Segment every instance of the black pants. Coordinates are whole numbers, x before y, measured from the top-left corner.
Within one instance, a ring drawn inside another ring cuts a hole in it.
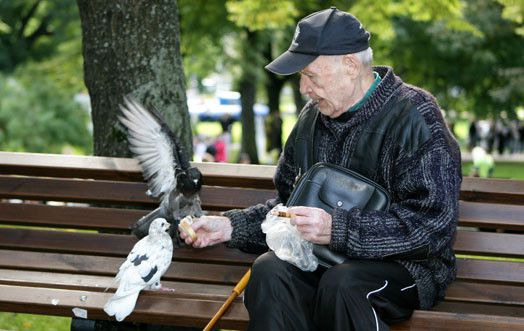
[[[357,331],[376,330],[390,330],[387,324],[407,320],[418,306],[418,296],[416,286],[411,276],[403,266],[395,262],[351,260],[326,270],[320,267],[314,272],[305,272],[286,262],[280,260],[272,251],[259,257],[253,265],[251,278],[246,288],[245,302],[250,318],[249,330],[301,330],[353,330]]]

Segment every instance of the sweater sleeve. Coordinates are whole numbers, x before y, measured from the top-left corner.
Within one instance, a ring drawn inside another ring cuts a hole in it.
[[[283,152],[279,160],[275,174],[274,181],[278,196],[263,203],[252,206],[242,210],[237,209],[228,211],[222,214],[230,219],[233,229],[231,239],[227,244],[228,247],[239,248],[249,251],[256,252],[260,252],[267,249],[267,245],[265,239],[265,235],[261,229],[261,224],[265,219],[267,213],[279,203],[286,203],[293,188],[294,180],[296,176],[296,171],[294,163],[294,146],[295,129],[293,129],[287,141]]]
[[[393,201],[388,211],[364,211],[355,207],[349,211],[338,208],[333,212],[332,235],[330,246],[332,250],[344,253],[350,257],[376,259],[388,258],[412,260],[417,260],[439,255],[444,250],[451,247],[458,217],[458,202],[461,180],[460,155],[442,139],[429,139],[416,153],[398,162],[393,172],[391,190]],[[398,164],[410,165],[406,169]]]

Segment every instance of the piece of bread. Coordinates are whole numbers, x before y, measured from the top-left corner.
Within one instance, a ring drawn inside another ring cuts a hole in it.
[[[187,235],[194,241],[197,239],[197,236],[191,225],[193,222],[191,216],[185,216],[179,223],[179,229]]]
[[[274,210],[270,211],[271,215],[278,216],[276,217],[291,218],[295,216],[295,215],[286,211],[281,211]]]

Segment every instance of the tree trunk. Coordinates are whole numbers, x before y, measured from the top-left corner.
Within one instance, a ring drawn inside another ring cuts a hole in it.
[[[282,77],[268,71],[266,71],[267,82],[266,85],[266,91],[268,98],[269,115],[265,122],[266,134],[266,148],[268,152],[275,149],[276,149],[279,155],[282,150],[282,123],[280,111],[280,95],[285,82],[288,76]]]
[[[252,59],[254,51],[251,49],[257,42],[257,37],[256,32],[246,31],[247,39],[244,45],[243,51],[244,63],[248,64],[251,63],[251,65],[244,65],[242,76],[239,83],[239,90],[241,94],[241,114],[242,130],[241,155],[244,153],[248,155],[251,163],[255,164],[259,164],[256,141],[256,135],[254,113],[254,107],[256,95],[256,77],[255,70],[257,69],[250,67],[257,61]]]
[[[259,164],[256,142],[256,134],[254,114],[253,105],[254,107],[256,92],[256,85],[254,81],[255,80],[254,76],[248,74],[244,74],[240,82],[241,104],[242,109],[241,114],[242,129],[241,154],[247,154],[249,157],[250,163],[255,164]]]
[[[119,106],[126,95],[130,95],[148,107],[153,107],[157,109],[179,139],[190,158],[192,154],[192,145],[190,119],[187,107],[185,88],[185,81],[180,52],[180,38],[177,0],[134,1],[116,0],[77,0],[82,26],[85,82],[91,98],[94,142],[94,154],[108,156],[129,156],[124,128],[118,123]]]

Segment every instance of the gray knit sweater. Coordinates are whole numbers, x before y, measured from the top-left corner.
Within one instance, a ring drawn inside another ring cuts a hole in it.
[[[436,101],[428,92],[404,83],[387,67],[374,67],[383,79],[361,108],[354,113],[347,113],[334,120],[320,114],[317,124],[317,160],[345,166],[349,165],[354,150],[364,124],[380,111],[388,111],[381,108],[393,94],[409,101],[423,119],[424,130],[430,130],[429,139],[418,146],[416,150],[405,148],[392,139],[384,143],[380,151],[378,171],[373,179],[389,191],[392,201],[391,207],[387,212],[375,211],[363,211],[357,208],[348,211],[336,208],[332,214],[333,218],[330,249],[344,253],[350,257],[365,259],[384,259],[392,255],[409,252],[422,246],[429,247],[426,260],[398,260],[410,273],[416,282],[421,308],[428,309],[444,296],[446,287],[455,278],[456,268],[452,244],[458,218],[458,202],[461,179],[461,160],[458,145],[447,128]],[[232,237],[227,246],[257,251],[268,249],[260,226],[267,212],[277,204],[286,202],[292,190],[298,167],[294,159],[294,140],[295,130],[293,130],[278,163],[274,181],[278,193],[276,198],[243,210],[234,210],[223,213],[231,219],[233,228]],[[305,107],[312,107],[311,102]]]

